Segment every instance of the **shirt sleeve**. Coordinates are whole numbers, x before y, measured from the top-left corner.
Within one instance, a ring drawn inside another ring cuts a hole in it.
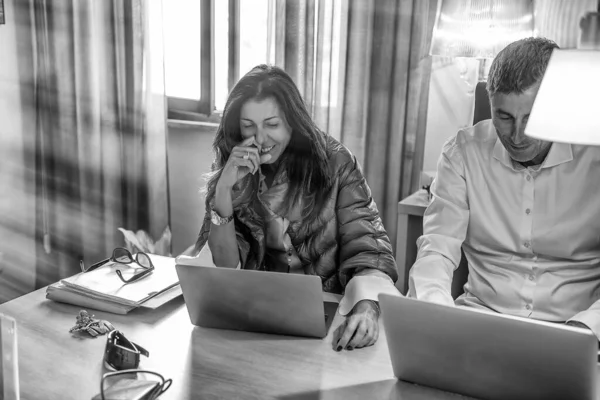
[[[448,305],[454,305],[451,293],[451,284],[454,270],[458,267],[461,257],[461,247],[466,235],[469,219],[469,209],[465,176],[465,166],[460,147],[457,142],[457,137],[453,137],[445,144],[437,166],[437,173],[431,188],[432,200],[425,212],[423,222],[423,234],[417,241],[418,250],[417,259],[409,274],[409,296],[423,300]]]
[[[580,312],[566,322],[573,321],[582,323],[589,327],[600,341],[600,299],[594,303],[586,310]]]
[[[341,315],[347,315],[360,300],[369,300],[378,301],[378,294],[383,293],[402,296],[395,286],[391,278],[385,273],[375,269],[369,268],[364,268],[354,274],[353,278],[349,282],[346,288],[344,296],[340,302],[338,310]]]

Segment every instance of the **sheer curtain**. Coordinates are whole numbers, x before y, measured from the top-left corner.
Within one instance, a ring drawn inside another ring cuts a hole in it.
[[[298,85],[318,125],[350,148],[362,165],[390,238],[395,244],[397,209],[397,202],[419,188],[423,159],[431,61],[429,53],[438,0],[280,0],[277,4],[278,22],[278,37],[285,36],[285,48],[276,48],[276,63],[286,69]]]
[[[24,162],[21,198],[33,209],[21,211],[25,215],[32,214],[33,229],[24,222],[9,218],[2,223],[3,231],[20,236],[17,248],[3,248],[7,269],[33,269],[31,251],[35,257],[34,279],[16,291],[24,292],[41,287],[78,271],[80,258],[89,264],[109,256],[113,248],[125,244],[118,227],[134,230],[144,229],[157,238],[169,223],[167,179],[166,128],[162,50],[161,2],[157,0],[30,0],[19,2],[15,10],[23,27],[17,41],[30,44],[19,49],[20,67],[32,74],[21,82],[21,110],[25,119],[33,120],[31,128],[20,131],[20,144],[13,140],[12,164]],[[27,205],[13,204],[22,209]]]

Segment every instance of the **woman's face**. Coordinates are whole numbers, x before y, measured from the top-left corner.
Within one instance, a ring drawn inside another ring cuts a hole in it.
[[[254,137],[257,146],[262,156],[270,153],[271,157],[265,164],[275,163],[285,150],[291,139],[292,135],[292,130],[277,103],[271,96],[261,100],[250,99],[242,106],[240,114],[240,129],[243,139]]]

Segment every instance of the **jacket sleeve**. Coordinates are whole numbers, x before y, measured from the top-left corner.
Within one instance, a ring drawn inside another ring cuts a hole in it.
[[[351,156],[351,160],[343,165],[339,173],[339,184],[336,211],[338,219],[338,240],[340,251],[339,279],[344,288],[358,269],[370,268],[384,272],[395,282],[398,278],[397,267],[393,257],[391,244],[383,225],[376,204],[371,196],[371,192],[364,177],[359,164],[354,156]]]
[[[201,229],[197,239],[193,254],[197,257],[205,245],[207,245],[208,238],[211,226],[211,205],[208,200],[206,203],[206,211]],[[241,232],[237,217],[234,216],[234,221],[239,254],[240,261],[242,268],[246,263],[250,251],[250,245],[249,243]]]

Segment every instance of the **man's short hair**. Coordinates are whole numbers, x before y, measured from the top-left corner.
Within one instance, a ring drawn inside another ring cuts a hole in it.
[[[497,93],[509,94],[511,93],[520,94],[534,85],[541,81],[553,50],[559,47],[556,43],[548,39],[539,37],[530,37],[513,42],[500,51],[493,61],[488,75],[487,86],[487,90],[490,97]]]

